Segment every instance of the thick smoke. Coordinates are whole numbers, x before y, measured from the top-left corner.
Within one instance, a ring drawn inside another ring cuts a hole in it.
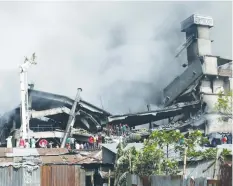
[[[0,104],[0,112],[4,112],[19,104],[19,78],[17,68],[24,60],[23,56],[29,56],[35,51],[38,57],[38,65],[30,68],[29,73],[29,79],[33,81],[36,89],[66,95],[70,97],[75,97],[77,87],[83,87],[82,97],[86,100],[113,113],[120,114],[127,112],[144,111],[147,103],[158,105],[161,101],[161,91],[171,80],[182,72],[182,64],[186,62],[185,51],[179,59],[174,58],[177,49],[184,41],[184,34],[180,32],[180,22],[193,13],[198,13],[213,16],[216,26],[212,29],[213,47],[213,53],[225,57],[231,57],[231,7],[231,2],[138,2],[20,2],[0,2],[0,20],[1,24],[0,47],[1,51],[0,58],[2,66],[0,76],[1,97]]]

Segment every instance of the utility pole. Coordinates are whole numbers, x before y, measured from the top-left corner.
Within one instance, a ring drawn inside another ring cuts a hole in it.
[[[109,169],[108,177],[109,175],[108,180],[108,186],[110,186],[111,182],[111,169]]]
[[[184,160],[183,164],[184,162],[183,169],[183,186],[185,186],[185,181],[186,173],[186,169],[187,155],[187,147],[185,147],[184,152]]]
[[[21,127],[20,132],[21,130],[20,136],[24,139],[28,139],[29,124],[30,118],[29,112],[28,89],[27,75],[27,71],[30,66],[30,65],[35,64],[33,65],[37,64],[35,60],[36,58],[35,54],[34,52],[30,60],[26,57],[24,62],[21,66],[20,64],[20,81],[21,99]]]
[[[70,133],[71,129],[73,126],[75,122],[76,113],[75,112],[77,104],[78,103],[79,103],[81,99],[80,94],[80,92],[83,90],[80,88],[78,88],[76,96],[71,110],[70,111],[69,117],[66,128],[64,134],[63,140],[62,141],[61,148],[64,148],[65,147],[65,143],[67,138]]]

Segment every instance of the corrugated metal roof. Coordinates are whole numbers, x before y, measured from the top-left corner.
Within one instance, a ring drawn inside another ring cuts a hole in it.
[[[5,155],[8,157],[18,157],[33,156],[39,156],[39,154],[37,150],[37,149],[30,148],[26,149],[20,148],[13,148],[13,152],[11,153],[6,153]]]
[[[3,163],[13,162],[13,158],[3,157],[4,158],[0,158],[0,164]]]
[[[213,177],[215,167],[214,164],[215,161],[211,160],[207,161],[209,160],[203,160],[205,161],[201,161],[194,163],[195,162],[187,163],[187,167],[186,172],[187,177],[189,177],[193,176],[194,178],[201,177]],[[219,170],[219,166],[218,165],[217,170]],[[219,174],[217,171],[216,174]],[[182,166],[181,169],[182,171]]]
[[[70,152],[65,148],[26,148],[0,148],[0,157],[17,157],[34,156],[38,156],[53,155],[66,154]]]
[[[13,151],[13,149],[11,148],[0,148],[0,157],[5,157],[5,154],[8,153],[12,153]]]
[[[37,148],[38,153],[40,156],[43,155],[56,155],[69,153],[69,151],[65,148]]]
[[[77,153],[75,154],[69,154],[67,149],[41,149],[43,148],[37,149],[15,149],[14,147],[13,152],[18,152],[18,156],[14,153],[10,154],[11,155],[7,157],[8,153],[7,153],[2,157],[0,157],[0,167],[5,166],[15,165],[16,166],[22,166],[29,165],[34,166],[40,164],[76,164],[97,163],[101,163],[102,161],[102,155],[101,150],[88,152],[81,151],[77,151]]]
[[[108,144],[102,144],[102,148],[103,147],[107,149],[116,154],[117,152],[117,147],[118,143],[110,143]]]

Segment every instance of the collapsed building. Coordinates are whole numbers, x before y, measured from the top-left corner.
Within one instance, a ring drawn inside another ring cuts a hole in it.
[[[232,89],[232,73],[231,64],[232,60],[213,55],[211,45],[213,41],[210,37],[210,29],[215,25],[211,17],[194,14],[181,23],[181,31],[185,33],[186,37],[186,41],[182,46],[176,56],[186,49],[187,51],[187,63],[182,66],[186,68],[182,74],[174,79],[163,91],[163,109],[144,112],[121,115],[113,115],[81,99],[76,104],[74,110],[73,108],[75,101],[65,96],[35,90],[32,87],[28,89],[28,106],[30,113],[29,134],[37,138],[53,138],[62,139],[67,131],[67,126],[73,122],[73,130],[72,134],[81,141],[87,141],[89,134],[85,134],[75,133],[75,128],[81,128],[93,133],[100,132],[105,124],[117,125],[121,123],[125,123],[132,127],[148,123],[154,122],[154,127],[170,129],[168,130],[178,129],[183,132],[187,132],[191,129],[201,129],[206,134],[213,132],[231,132],[232,121],[228,118],[221,122],[217,119],[222,116],[215,112],[214,105],[216,102],[220,91],[226,93]],[[6,139],[10,134],[15,140],[19,138],[22,125],[21,118],[22,112],[20,106],[3,115],[0,122],[0,135],[1,143],[4,144]],[[73,121],[69,120],[72,115]],[[156,123],[158,120],[163,122]],[[71,114],[72,109],[74,115]]]
[[[170,129],[179,129],[184,132],[193,129],[201,129],[206,134],[213,132],[231,132],[232,125],[232,121],[230,117],[225,117],[216,112],[215,107],[220,92],[225,93],[229,92],[232,88],[232,60],[212,55],[212,50],[211,45],[213,41],[210,37],[210,29],[214,26],[213,18],[195,14],[181,22],[181,31],[186,33],[186,41],[182,46],[176,57],[185,49],[187,50],[187,59],[188,63],[183,65],[185,69],[181,75],[177,77],[163,90],[164,108],[160,110],[139,113],[113,116],[109,116],[109,121],[116,124],[121,122],[130,124],[131,125],[139,125],[147,123],[166,119],[166,121],[158,125],[155,124],[155,127],[164,127]],[[223,120],[219,121],[219,120],[222,116]]]
[[[31,114],[30,118],[29,131],[30,136],[34,136],[36,138],[57,138],[58,140],[63,138],[67,123],[74,100],[65,96],[44,92],[32,89],[29,89],[29,109]],[[89,136],[90,136],[90,132],[96,132],[100,131],[103,124],[107,122],[107,117],[112,115],[106,111],[95,106],[83,100],[80,100],[75,109],[76,115],[74,119],[73,129],[73,135],[81,141],[87,141]],[[9,112],[4,114],[1,118],[1,130],[0,135],[1,139],[1,143],[4,144],[8,136],[12,135],[14,139],[19,139],[20,136],[21,118],[20,106]],[[75,133],[75,128],[81,128],[86,130],[82,133]],[[13,140],[14,144],[17,142]]]

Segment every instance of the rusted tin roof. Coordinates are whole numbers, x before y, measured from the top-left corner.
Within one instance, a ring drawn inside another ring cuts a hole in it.
[[[78,154],[70,154],[54,156],[42,156],[40,157],[42,162],[42,164],[52,164],[50,163],[57,164],[86,164],[97,163],[101,163],[102,161],[102,155],[101,151],[94,151],[96,152],[92,152],[86,155]]]
[[[77,151],[77,153],[72,153],[72,154],[66,149],[61,149],[56,148],[52,149],[46,149],[40,148],[36,149],[20,149],[20,151],[25,150],[23,153],[19,154],[14,154],[15,148],[14,149],[0,148],[1,155],[0,160],[0,166],[7,166],[16,164],[29,162],[29,161],[36,165],[39,164],[85,164],[98,163],[102,163],[102,154],[100,150],[96,151],[87,152],[83,151]],[[39,153],[34,154],[31,154],[30,150],[33,150]]]
[[[13,149],[11,148],[0,148],[0,157],[5,157],[5,154],[8,153],[13,153]]]
[[[69,152],[66,148],[37,148],[38,153],[40,156],[45,155],[54,155],[65,154]]]

